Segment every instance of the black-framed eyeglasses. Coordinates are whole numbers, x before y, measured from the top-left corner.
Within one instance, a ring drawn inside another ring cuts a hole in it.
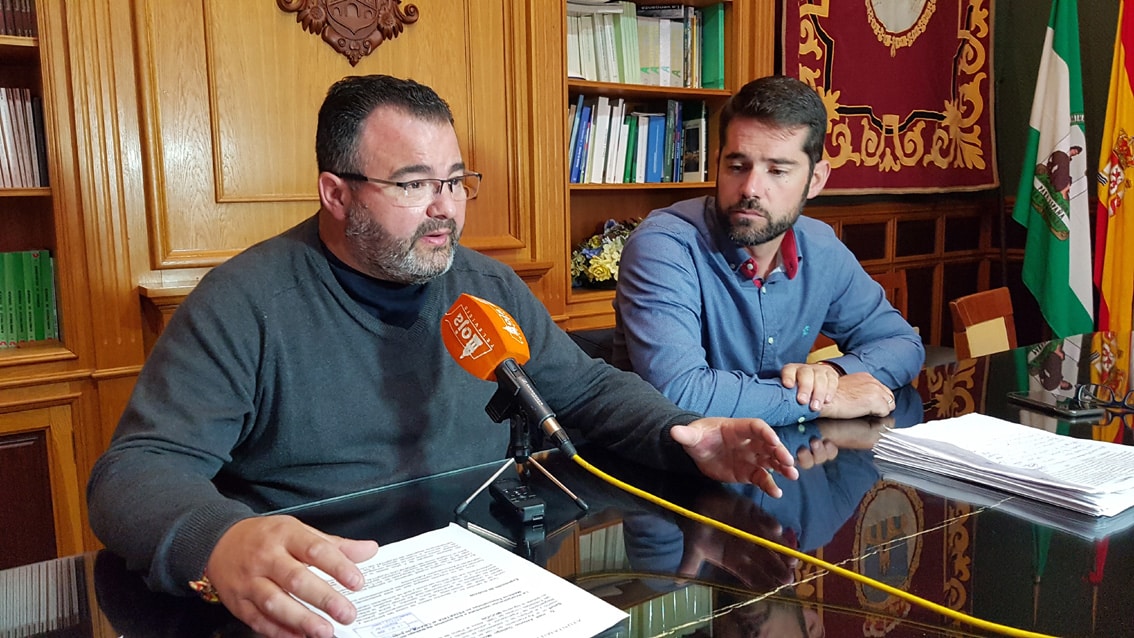
[[[393,204],[400,207],[415,208],[427,206],[441,193],[445,186],[454,201],[465,201],[476,197],[483,177],[480,173],[470,171],[458,176],[445,179],[427,178],[404,181],[394,181],[375,178],[357,173],[347,172],[334,173],[339,177],[346,180],[370,182],[385,187],[384,191],[389,195]]]
[[[1129,391],[1123,397],[1108,386],[1097,384],[1080,384],[1076,391],[1076,398],[1082,405],[1127,410],[1134,410],[1134,390]]]

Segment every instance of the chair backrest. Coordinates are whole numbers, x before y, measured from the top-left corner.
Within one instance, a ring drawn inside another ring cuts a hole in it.
[[[949,302],[953,323],[954,346],[958,359],[972,358],[1017,347],[1016,335],[1010,294],[1006,286],[957,298]]]
[[[906,275],[904,270],[899,270],[892,272],[871,274],[871,277],[883,287],[887,299],[893,307],[901,313],[903,317],[907,317],[907,290]]]

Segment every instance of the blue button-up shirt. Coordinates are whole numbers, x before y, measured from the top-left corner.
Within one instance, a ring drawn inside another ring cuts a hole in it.
[[[777,426],[815,418],[819,414],[796,402],[795,390],[784,388],[779,377],[785,364],[804,362],[820,331],[834,340],[844,354],[830,360],[848,373],[866,371],[893,389],[913,381],[924,362],[924,347],[918,334],[888,302],[883,289],[864,270],[827,224],[801,215],[793,229],[798,262],[795,268],[778,267],[759,286],[743,268],[750,255],[732,241],[718,223],[713,197],[701,197],[653,211],[628,238],[621,258],[615,304],[617,320],[613,354],[616,364],[635,371],[681,407],[710,416],[760,417]]]

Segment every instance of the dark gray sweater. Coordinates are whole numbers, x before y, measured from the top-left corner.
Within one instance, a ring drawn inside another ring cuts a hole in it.
[[[461,247],[449,272],[428,283],[421,315],[406,329],[380,322],[344,293],[322,253],[314,217],[279,236],[256,245],[211,271],[178,309],[149,357],[107,452],[95,464],[88,487],[91,527],[108,548],[126,558],[131,569],[143,570],[152,589],[187,594],[187,581],[199,578],[216,541],[235,522],[262,512],[504,458],[509,440],[508,426],[492,422],[483,410],[497,386],[464,372],[445,350],[440,337],[441,317],[462,292],[496,302],[516,319],[532,347],[532,358],[524,367],[563,425],[583,432],[587,439],[642,462],[689,470],[692,463],[668,436],[668,426],[691,421],[699,416],[679,409],[638,378],[587,357],[554,322],[526,285],[506,265]]]

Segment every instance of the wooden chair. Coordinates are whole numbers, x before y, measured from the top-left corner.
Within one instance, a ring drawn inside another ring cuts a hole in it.
[[[903,317],[907,317],[907,310],[908,306],[907,297],[907,288],[906,275],[904,270],[898,270],[893,272],[871,274],[871,277],[883,287],[887,299],[894,308],[900,312]]]
[[[953,323],[954,346],[958,359],[971,358],[1015,348],[1017,344],[1011,299],[1008,289],[1004,287],[976,293],[958,298],[949,302]]]

